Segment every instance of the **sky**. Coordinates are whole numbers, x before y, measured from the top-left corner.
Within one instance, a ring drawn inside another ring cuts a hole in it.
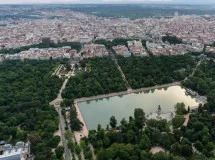
[[[95,3],[140,3],[144,2],[159,3],[176,3],[193,4],[203,4],[214,3],[215,5],[215,0],[0,0],[0,4],[18,4],[35,3],[88,3],[86,4]]]

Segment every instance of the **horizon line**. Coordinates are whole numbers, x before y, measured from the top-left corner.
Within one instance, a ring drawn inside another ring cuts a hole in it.
[[[189,3],[185,2],[131,2],[133,3],[129,2],[104,2],[88,3],[82,2],[84,3],[72,2],[63,2],[65,3],[59,2],[55,2],[47,3],[40,2],[36,3],[0,3],[0,5],[47,5],[56,4],[61,5],[59,4],[64,5],[69,4],[84,5],[88,5],[95,4],[93,5],[100,4],[113,4],[117,5],[124,4],[157,4],[157,5],[162,4],[166,4],[173,5],[171,4],[178,5],[215,5],[215,2],[208,2],[204,3],[200,2]]]

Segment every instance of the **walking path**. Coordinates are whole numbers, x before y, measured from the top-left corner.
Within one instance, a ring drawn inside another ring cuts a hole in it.
[[[53,106],[54,106],[55,109],[58,113],[59,117],[59,121],[60,125],[59,130],[54,134],[58,133],[58,134],[60,133],[61,140],[59,144],[63,144],[64,148],[64,152],[65,160],[71,160],[72,158],[70,151],[68,148],[67,141],[65,137],[65,128],[66,126],[64,118],[61,113],[62,108],[61,108],[60,104],[63,100],[62,96],[62,92],[66,86],[67,83],[70,77],[70,75],[63,83],[63,84],[60,89],[56,99],[50,102],[49,104]]]
[[[75,105],[77,113],[77,117],[83,124],[82,130],[78,132],[79,131],[75,131],[74,134],[75,138],[78,144],[79,143],[80,143],[81,138],[86,137],[88,137],[88,130],[86,126],[86,124],[82,115],[77,104],[78,103],[73,104]]]
[[[180,85],[180,82],[175,82],[171,83],[162,85],[158,85],[150,87],[143,88],[137,89],[133,89],[125,91],[112,93],[106,94],[95,96],[89,97],[85,97],[77,99],[74,100],[74,103],[77,103],[85,101],[93,100],[98,99],[111,97],[116,96],[129,94],[138,92],[150,90],[155,89],[168,87],[173,86]]]
[[[187,125],[189,121],[189,119],[190,113],[189,113],[185,115],[184,114],[185,121],[183,125],[183,126],[187,126]]]
[[[201,65],[202,59],[197,63],[197,64],[191,75],[193,77],[198,67]]]
[[[55,75],[56,75],[56,74],[61,66],[62,65],[58,65],[54,72],[53,72],[52,76]]]
[[[204,60],[200,59],[202,60],[199,60],[196,66],[191,74],[182,81],[186,81],[188,78],[189,77],[193,77],[197,69],[201,64],[201,62]]]
[[[127,80],[121,68],[118,64],[117,60],[112,50],[110,48],[108,51],[117,68],[120,73],[122,77],[124,82],[125,82],[127,89],[130,90],[132,89]]]
[[[121,68],[118,64],[117,60],[115,60],[115,64],[119,72],[120,72],[124,82],[125,82],[127,89],[130,90],[132,89],[127,80]]]
[[[53,74],[52,73],[52,77],[54,75],[58,75],[60,70],[61,70],[61,69],[63,65],[59,65],[55,70]]]

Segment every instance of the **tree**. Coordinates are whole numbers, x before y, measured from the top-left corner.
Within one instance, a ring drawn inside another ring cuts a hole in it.
[[[182,154],[184,157],[188,157],[192,155],[192,146],[185,144],[187,145],[182,145]]]
[[[80,155],[81,151],[81,147],[78,145],[76,145],[75,148],[75,153],[78,155]]]
[[[181,155],[181,151],[182,151],[181,145],[177,142],[175,143],[171,146],[171,151],[170,149],[171,153],[173,153],[175,155]]]
[[[214,146],[213,142],[208,142],[206,146],[205,145],[205,149],[206,149],[208,153],[212,151],[213,149],[214,151]]]
[[[106,152],[106,150],[102,149],[100,149],[97,154],[97,155],[96,159],[99,160],[108,160],[109,158]]]
[[[173,132],[174,136],[177,141],[181,141],[180,140],[182,136],[182,131],[178,129],[174,129]]]
[[[143,134],[141,137],[140,143],[139,144],[139,148],[142,150],[149,150],[151,147],[152,146],[150,140],[147,135]]]
[[[25,131],[18,129],[17,132],[16,136],[22,141],[24,141],[26,139],[27,135]]]
[[[137,128],[142,129],[144,125],[145,121],[145,114],[143,110],[144,109],[138,108],[136,108],[134,112],[135,126],[136,124]]]
[[[64,150],[65,149],[61,146],[58,146],[55,150],[56,157],[59,159],[63,156]]]
[[[32,133],[34,134],[30,134],[29,133],[28,138],[32,145],[36,145],[36,143],[38,143],[41,139],[40,135],[37,133]]]
[[[30,60],[20,61],[16,60],[16,61],[6,61],[0,65],[0,74],[5,76],[1,76],[0,91],[0,122],[0,137],[5,140],[12,136],[13,142],[22,141],[27,141],[27,139],[31,142],[32,146],[31,147],[32,152],[35,156],[35,160],[38,159],[42,160],[51,158],[51,148],[48,146],[57,146],[52,144],[52,139],[54,133],[58,127],[58,117],[57,113],[53,107],[49,106],[49,102],[56,98],[62,84],[63,80],[55,76],[50,76],[50,71],[52,71],[59,65],[59,61],[53,60],[37,61],[39,60]],[[5,90],[7,92],[5,95]]]
[[[147,126],[151,128],[157,128],[158,122],[156,119],[150,119],[148,120],[147,121]]]
[[[90,73],[89,72],[91,71],[91,65],[92,64],[88,63],[86,65],[86,72]]]
[[[60,136],[55,136],[48,142],[48,146],[52,148],[56,148],[58,145],[60,141]]]
[[[153,157],[153,160],[169,160],[170,158],[170,157],[167,153],[161,152],[156,153]]]
[[[106,148],[110,146],[110,139],[106,136],[105,135],[103,142],[105,148],[106,146]]]
[[[161,132],[157,129],[153,129],[151,133],[152,140],[151,138],[151,140],[152,142],[158,144],[156,143],[160,143],[161,137]]]
[[[68,61],[68,63],[66,63],[66,70],[69,71],[71,70],[71,65]]]
[[[198,153],[195,152],[190,159],[191,160],[207,160],[207,157],[205,155]]]
[[[203,145],[199,140],[195,142],[194,145],[197,150],[201,152],[203,149]]]
[[[78,118],[74,118],[73,120],[72,118],[71,125],[71,129],[74,131],[80,131],[82,128],[83,124]]]
[[[17,124],[17,119],[15,117],[11,117],[9,120],[9,125],[12,126],[16,126]]]
[[[79,62],[81,67],[84,69],[86,66],[86,61],[84,60],[82,60]]]
[[[70,117],[71,125],[71,129],[74,131],[80,131],[82,129],[83,125],[83,123],[77,118],[77,114],[75,106],[72,106],[70,112]]]
[[[127,123],[126,119],[124,118],[120,121],[121,125],[122,126]]]
[[[92,151],[88,151],[84,153],[84,155],[85,159],[90,160],[94,157],[93,156]]]
[[[185,104],[183,103],[177,103],[175,106],[176,114],[181,115],[183,115],[187,113],[187,111],[185,107]]]
[[[110,118],[110,123],[109,123],[112,128],[116,128],[117,122],[116,118],[113,116]]]
[[[187,111],[189,114],[190,110],[190,106],[189,105]]]
[[[68,147],[72,153],[73,152],[75,151],[75,145],[73,141],[69,140],[68,143]]]
[[[42,125],[42,126],[44,129],[45,130],[48,132],[54,132],[56,130],[57,126],[53,120],[45,120]]]
[[[177,128],[181,127],[184,123],[185,119],[183,115],[176,115],[172,120],[172,124],[174,128]]]
[[[152,159],[152,154],[149,152],[144,151],[146,150],[142,150],[140,154],[140,160],[148,160]]]

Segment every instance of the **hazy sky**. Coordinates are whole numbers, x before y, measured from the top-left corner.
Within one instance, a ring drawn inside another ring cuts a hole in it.
[[[162,3],[160,2],[171,3],[185,3],[194,4],[199,3],[203,4],[210,3],[215,3],[215,0],[0,0],[0,4],[9,4],[26,3],[129,3],[136,2],[134,3],[147,2],[157,2]]]

